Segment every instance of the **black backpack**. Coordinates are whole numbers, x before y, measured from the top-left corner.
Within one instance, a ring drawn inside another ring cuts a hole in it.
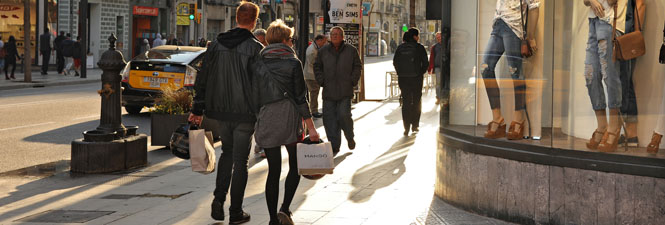
[[[422,63],[420,52],[418,44],[409,43],[405,43],[398,47],[398,50],[395,54],[394,60],[396,65],[396,71],[398,76],[409,77],[415,77],[419,75],[421,69],[420,67]]]
[[[61,46],[61,50],[64,57],[73,57],[74,53],[74,41],[70,40],[63,40]]]

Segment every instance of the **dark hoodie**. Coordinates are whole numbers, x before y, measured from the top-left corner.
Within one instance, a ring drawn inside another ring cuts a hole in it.
[[[429,66],[426,49],[413,38],[413,34],[410,32],[406,32],[403,37],[404,43],[399,45],[394,55],[393,64],[397,73],[399,77],[422,77],[427,70]]]
[[[223,121],[250,122],[256,122],[255,115],[258,111],[258,97],[253,84],[255,79],[251,71],[252,66],[260,57],[260,52],[263,46],[248,29],[236,28],[224,33],[220,33],[216,41],[212,43],[204,55],[203,66],[197,76],[194,89],[195,93],[194,102],[192,113],[196,115],[205,115],[211,118]]]

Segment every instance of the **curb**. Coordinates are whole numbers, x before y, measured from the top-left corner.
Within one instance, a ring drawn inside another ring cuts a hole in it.
[[[0,91],[5,90],[13,90],[27,88],[39,88],[43,87],[60,86],[72,85],[81,84],[85,84],[92,83],[101,82],[101,78],[83,78],[82,80],[64,81],[49,82],[39,83],[21,83],[4,86],[0,86]]]

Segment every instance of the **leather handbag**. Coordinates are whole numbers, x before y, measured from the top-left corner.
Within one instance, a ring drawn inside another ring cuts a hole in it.
[[[616,60],[630,60],[636,58],[645,54],[646,50],[644,37],[641,31],[642,29],[639,12],[636,6],[634,11],[636,18],[636,27],[635,31],[621,36],[617,36],[616,31],[617,9],[617,3],[614,7],[615,16],[613,24],[614,38],[613,42],[614,44],[614,56]],[[637,0],[638,4],[635,4],[639,6],[642,0]]]
[[[527,7],[526,12],[523,12],[524,8],[523,4],[523,0],[520,0],[520,11],[523,29],[523,36],[521,42],[521,46],[520,51],[523,58],[527,58],[532,56],[533,54],[533,49],[529,42],[527,37],[528,19],[528,9]]]

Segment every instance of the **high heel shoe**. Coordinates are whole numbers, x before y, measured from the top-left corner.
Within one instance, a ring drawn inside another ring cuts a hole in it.
[[[510,126],[509,130],[507,134],[507,139],[510,140],[519,140],[524,138],[524,122],[526,121],[519,122],[513,121]]]
[[[504,123],[504,119],[502,119],[498,122],[492,121],[486,126],[488,127],[486,133],[484,134],[484,138],[495,139],[507,136],[506,135],[506,124]],[[497,128],[496,130],[492,130],[493,124],[496,124]]]
[[[604,132],[599,131],[595,130],[591,138],[588,143],[586,143],[587,148],[594,150],[595,150],[599,147],[598,146],[602,140],[603,136],[604,136]],[[595,141],[598,140],[600,141]]]
[[[601,152],[613,152],[617,150],[618,142],[620,133],[620,129],[613,133],[608,131],[604,134],[603,138],[598,146],[598,150]]]
[[[647,147],[647,152],[651,154],[655,154],[658,152],[660,143],[663,136],[655,132],[654,132],[652,136],[652,137],[651,141]]]

